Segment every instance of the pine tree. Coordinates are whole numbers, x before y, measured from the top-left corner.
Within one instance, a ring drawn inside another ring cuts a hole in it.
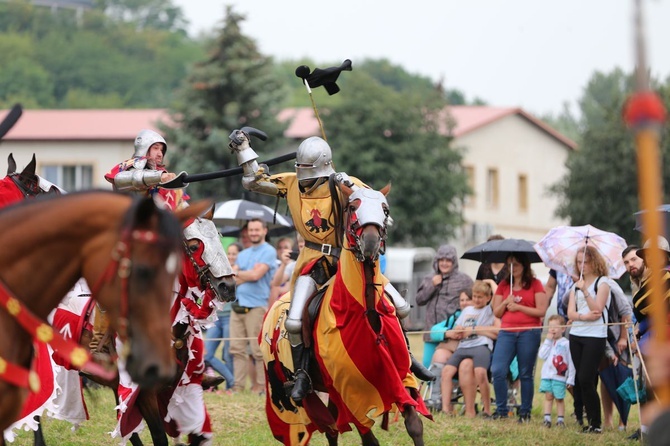
[[[228,150],[229,135],[233,130],[246,126],[258,128],[268,134],[268,142],[260,143],[254,139],[251,143],[264,160],[270,149],[279,150],[283,144],[282,136],[285,125],[279,123],[276,119],[286,92],[274,75],[274,64],[272,59],[261,54],[254,40],[241,33],[240,23],[246,18],[234,12],[231,6],[227,8],[222,29],[210,45],[209,57],[196,65],[177,94],[176,104],[169,110],[172,122],[165,130],[170,149],[168,156],[171,171],[176,172],[184,170],[191,174],[222,170],[237,166],[237,160]],[[193,198],[212,198],[216,201],[243,198],[245,193],[239,176],[190,184],[186,191]]]

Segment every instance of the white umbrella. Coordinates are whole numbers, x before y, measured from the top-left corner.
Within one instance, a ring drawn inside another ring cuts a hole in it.
[[[290,217],[277,213],[270,207],[252,201],[239,199],[222,202],[216,204],[213,219],[214,223],[219,227],[240,227],[250,220],[257,219],[266,222],[269,229],[280,228],[293,228],[293,224]]]

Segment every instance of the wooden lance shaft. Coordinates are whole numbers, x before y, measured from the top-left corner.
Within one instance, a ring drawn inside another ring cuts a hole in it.
[[[667,347],[667,306],[665,285],[662,278],[665,268],[665,256],[658,247],[657,239],[661,234],[662,219],[658,209],[661,204],[662,181],[661,176],[661,162],[658,131],[653,127],[648,125],[637,130],[635,136],[637,148],[639,193],[641,207],[646,211],[642,216],[645,236],[647,240],[651,240],[650,247],[645,256],[645,263],[651,270],[650,282],[651,290],[650,314],[652,323],[653,336],[652,341],[652,351],[657,351]],[[670,383],[652,383],[662,404],[670,404]]]

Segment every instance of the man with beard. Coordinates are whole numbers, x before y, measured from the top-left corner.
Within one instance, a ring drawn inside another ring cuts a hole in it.
[[[112,184],[114,189],[120,191],[152,196],[157,203],[169,209],[174,210],[181,208],[189,197],[179,189],[162,189],[160,185],[174,179],[176,174],[168,172],[164,163],[167,150],[167,143],[161,135],[152,130],[144,129],[139,132],[134,141],[134,152],[133,157],[117,165],[105,175],[105,179]]]
[[[247,229],[251,246],[241,251],[233,268],[236,274],[236,295],[237,299],[232,305],[232,311],[230,317],[230,353],[233,357],[233,365],[235,381],[232,391],[237,392],[244,390],[247,378],[247,347],[248,345],[255,362],[256,374],[256,382],[252,382],[252,392],[262,393],[265,387],[263,358],[257,339],[262,327],[263,319],[268,309],[268,301],[271,289],[271,282],[276,266],[276,251],[274,247],[265,241],[267,226],[262,220],[253,219],[248,222]]]
[[[627,271],[630,277],[631,283],[631,291],[634,295],[639,289],[642,278],[645,273],[646,269],[644,261],[639,257],[637,255],[637,250],[640,248],[636,245],[629,245],[622,251],[622,258]]]

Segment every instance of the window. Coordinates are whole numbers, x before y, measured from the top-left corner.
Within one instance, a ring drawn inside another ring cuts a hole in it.
[[[498,170],[494,168],[489,168],[487,173],[486,196],[486,203],[488,207],[493,208],[497,208],[499,204],[499,179]]]
[[[92,189],[93,165],[46,165],[42,167],[41,176],[62,188],[69,193],[77,190]]]
[[[464,169],[466,177],[467,184],[470,190],[470,194],[466,195],[464,202],[465,206],[470,207],[474,207],[476,204],[476,199],[475,176],[475,170],[473,166],[465,166]]]
[[[520,212],[528,212],[528,185],[527,176],[524,174],[520,174],[518,177],[518,203]]]

